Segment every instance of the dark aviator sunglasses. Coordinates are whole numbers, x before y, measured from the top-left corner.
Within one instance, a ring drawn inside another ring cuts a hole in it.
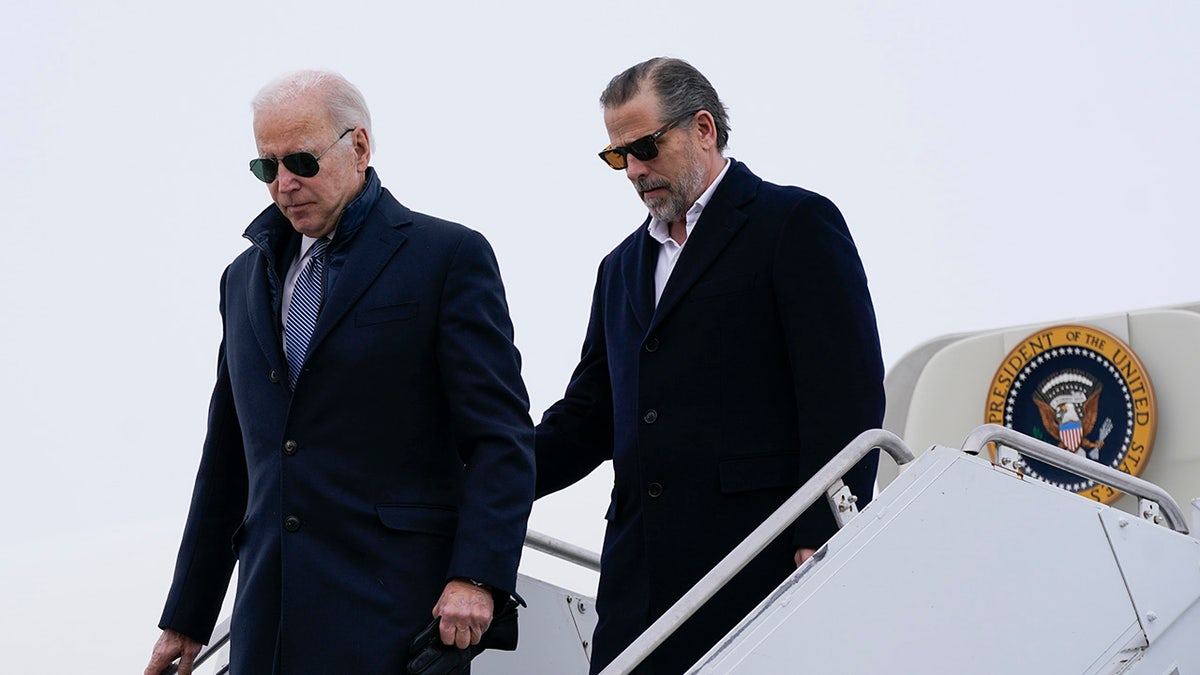
[[[701,110],[695,110],[671,121],[653,133],[635,140],[624,146],[616,147],[609,146],[599,153],[599,157],[610,167],[615,170],[621,170],[627,168],[627,156],[632,155],[640,161],[648,161],[657,158],[659,150],[657,144],[657,140],[668,131],[684,121],[691,118]]]
[[[292,173],[300,177],[309,178],[317,175],[320,169],[319,160],[343,138],[356,128],[350,128],[343,132],[334,142],[318,155],[307,152],[300,152],[289,154],[281,158],[257,158],[250,161],[249,165],[252,172],[259,180],[269,184],[277,178],[278,166],[280,162]]]

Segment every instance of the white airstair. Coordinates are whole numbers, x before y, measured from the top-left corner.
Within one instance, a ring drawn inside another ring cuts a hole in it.
[[[1200,542],[1188,535],[1183,513],[1172,498],[1156,486],[1002,427],[984,425],[971,434],[961,450],[935,446],[921,456],[869,505],[832,538],[814,560],[799,569],[692,669],[693,673],[1144,673],[1159,675],[1200,672]],[[1118,488],[1139,499],[1141,512],[1137,516],[1019,475],[1013,449]],[[999,465],[986,460],[989,441],[1003,441]]]

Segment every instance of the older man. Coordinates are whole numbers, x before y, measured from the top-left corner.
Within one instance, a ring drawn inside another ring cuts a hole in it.
[[[231,627],[231,664],[233,673],[402,673],[409,640],[437,615],[443,642],[463,647],[477,642],[491,620],[495,600],[512,595],[533,491],[533,431],[500,275],[491,249],[481,235],[462,226],[408,210],[385,189],[370,164],[372,133],[368,109],[358,89],[336,74],[306,71],[290,75],[265,87],[252,102],[258,157],[249,164],[275,202],[252,222],[244,235],[252,245],[225,270],[221,285],[223,336],[203,453],[172,584],[160,624],[163,631],[145,673],[158,673],[178,656],[183,674],[213,629],[236,558],[239,577]]]
[[[538,496],[573,483],[605,460],[613,459],[615,476],[602,558],[592,670],[599,671],[852,438],[882,421],[882,365],[874,315],[863,267],[841,214],[829,200],[806,190],[763,182],[744,165],[723,155],[730,131],[726,110],[707,78],[684,61],[656,57],[615,76],[601,97],[610,145],[599,155],[612,169],[623,170],[651,215],[601,263],[581,360],[562,399],[547,411],[537,430]],[[836,530],[827,505],[814,506],[658,650],[638,672],[681,674]],[[871,497],[874,457],[849,480],[864,502]]]

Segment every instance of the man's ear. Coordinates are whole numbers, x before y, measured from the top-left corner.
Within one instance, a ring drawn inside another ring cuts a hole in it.
[[[352,134],[352,146],[356,156],[355,166],[360,173],[364,172],[369,165],[371,154],[370,141],[367,129],[361,126],[356,128]]]
[[[696,115],[694,119],[694,131],[699,136],[703,150],[708,150],[717,146],[717,131],[715,121],[711,114],[706,110],[701,110]]]

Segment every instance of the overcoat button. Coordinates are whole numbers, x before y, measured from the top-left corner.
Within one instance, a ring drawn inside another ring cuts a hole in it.
[[[655,423],[658,418],[658,414],[655,409],[651,409],[646,411],[643,417],[644,423],[651,424]]]
[[[659,348],[660,344],[658,338],[651,338],[646,342],[645,347],[646,351],[651,353],[656,352]]]
[[[295,516],[287,516],[284,521],[284,528],[289,532],[295,532],[299,530],[301,525],[301,522],[299,518]]]
[[[296,453],[298,448],[297,443],[293,440],[289,440],[285,442],[283,450],[284,450],[284,454],[290,456]]]
[[[280,379],[276,371],[273,368],[269,373],[269,381],[272,383],[279,383]]]
[[[648,495],[653,498],[659,497],[662,493],[662,488],[661,484],[656,482],[651,482],[648,487]]]

